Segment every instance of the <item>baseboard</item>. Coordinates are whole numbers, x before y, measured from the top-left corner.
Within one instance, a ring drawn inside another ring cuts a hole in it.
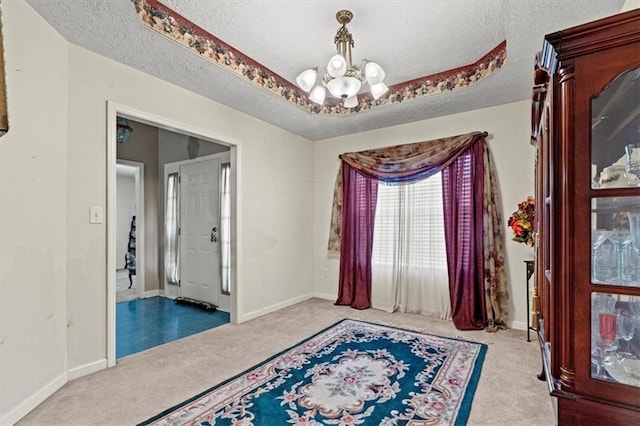
[[[527,326],[526,322],[518,321],[513,321],[509,322],[508,320],[507,324],[509,328],[514,329],[526,331],[527,330]]]
[[[311,293],[309,293],[304,295],[281,302],[246,314],[242,315],[238,322],[240,323],[254,319],[263,315],[277,311],[281,309],[312,298],[314,295]]]
[[[156,290],[151,290],[143,292],[143,293],[141,296],[141,298],[148,298],[158,296],[160,295],[160,290],[158,289],[154,289]]]
[[[322,293],[314,292],[313,295],[313,297],[334,301],[337,299],[337,295],[333,294]]]
[[[331,302],[335,302],[337,299],[337,295],[335,294],[322,293],[314,292],[313,297],[331,301]],[[380,310],[391,313],[395,311],[393,305],[388,304],[372,303],[372,308]]]
[[[371,307],[375,309],[390,313],[394,313],[395,309],[394,305],[390,304],[378,303],[373,303],[373,301]]]
[[[0,426],[13,425],[16,423],[41,403],[68,382],[68,373],[65,372],[57,377],[20,403],[16,407],[0,418]]]
[[[103,370],[107,368],[107,362],[106,358],[101,360],[100,360],[71,369],[68,372],[68,379],[69,381]]]

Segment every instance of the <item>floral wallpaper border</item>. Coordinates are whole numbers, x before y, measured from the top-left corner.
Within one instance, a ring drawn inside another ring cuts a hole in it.
[[[340,104],[340,100],[328,97],[322,107],[309,100],[307,94],[295,85],[233,47],[229,45],[156,0],[131,0],[139,17],[148,28],[176,42],[206,59],[234,73],[240,77],[296,105],[309,113],[321,115],[347,115],[364,111],[381,106],[394,104],[472,86],[503,68],[507,62],[506,39],[474,63],[450,70],[422,77],[390,86],[389,91],[378,100],[374,100],[370,94],[364,93],[358,96],[358,105],[353,108],[343,108]]]

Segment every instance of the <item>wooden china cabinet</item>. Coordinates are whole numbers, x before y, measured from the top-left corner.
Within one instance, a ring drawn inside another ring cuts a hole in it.
[[[547,35],[536,62],[532,109],[532,143],[537,146],[536,173],[536,265],[532,315],[541,346],[544,372],[540,376],[548,381],[559,425],[597,424],[616,425],[640,425],[640,9],[631,11]]]

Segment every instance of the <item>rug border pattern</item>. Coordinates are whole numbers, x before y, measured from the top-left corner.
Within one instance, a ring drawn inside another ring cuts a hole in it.
[[[471,343],[479,346],[478,352],[472,366],[472,373],[469,377],[467,386],[463,398],[459,403],[460,407],[454,425],[465,425],[468,419],[472,403],[478,384],[487,350],[487,344],[464,338],[442,336],[404,328],[397,326],[377,323],[358,319],[344,318],[320,330],[307,338],[303,339],[258,363],[253,365],[237,374],[177,404],[142,422],[137,424],[137,426],[144,426],[152,424],[169,414],[205,396],[210,393],[251,372],[260,368],[289,351],[297,347],[301,346],[342,323],[349,321],[357,323],[361,323],[418,334],[426,335],[431,337]]]

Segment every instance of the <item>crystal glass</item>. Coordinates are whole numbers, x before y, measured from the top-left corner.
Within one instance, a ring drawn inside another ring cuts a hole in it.
[[[614,345],[616,340],[617,332],[617,316],[612,313],[600,312],[598,315],[599,329],[599,333],[600,339],[602,343],[607,349],[611,349]]]
[[[605,367],[606,361],[610,358],[615,347],[616,331],[617,328],[615,311],[616,299],[609,294],[605,293],[592,293],[591,298],[592,307],[591,318],[591,349],[592,371],[592,377],[604,380],[609,380]]]
[[[640,287],[640,196],[607,196],[605,197],[593,197],[591,203],[591,269],[592,283],[599,285],[610,285]]]
[[[593,229],[592,232],[592,281],[600,280],[600,272],[598,269],[599,260],[598,253],[598,249],[602,244],[611,235],[612,231],[601,229]]]
[[[630,144],[625,146],[626,158],[626,171],[634,176],[638,179],[640,179],[640,144]]]
[[[617,272],[616,277],[611,280],[614,282],[620,284],[626,283],[624,275],[624,252],[627,247],[631,242],[631,237],[628,231],[619,230],[617,231],[613,231],[608,238],[614,242],[616,249],[616,258]]]
[[[632,246],[636,256],[637,272],[638,272],[637,276],[636,283],[640,284],[640,213],[636,212],[628,212],[628,217],[630,228],[630,234]]]
[[[629,304],[628,304],[630,309],[633,314],[635,327],[640,331],[640,297],[636,296],[630,296],[629,299]]]
[[[622,356],[628,357],[632,356],[630,345],[630,341],[634,335],[635,326],[634,315],[630,310],[620,309],[617,316],[617,333],[619,338],[625,342],[625,347],[617,353]]]
[[[592,293],[591,298],[591,373],[592,378],[602,380],[640,387],[640,297],[622,294]]]

